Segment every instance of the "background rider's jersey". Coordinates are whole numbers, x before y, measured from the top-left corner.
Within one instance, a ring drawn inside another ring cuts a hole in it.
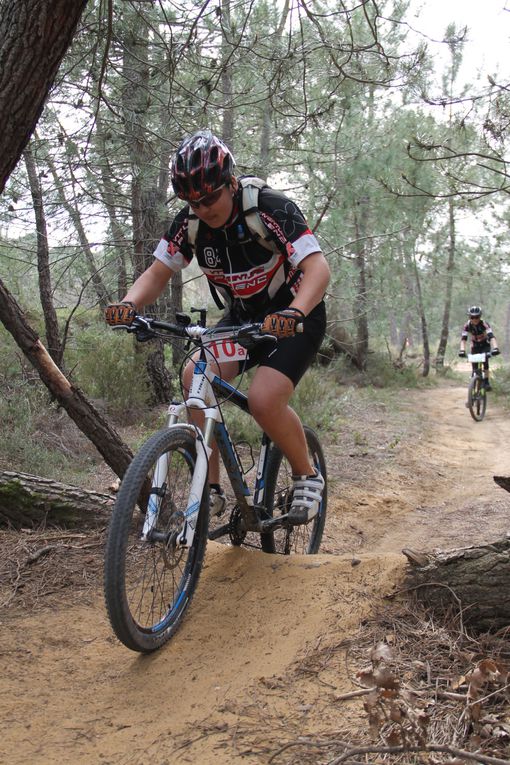
[[[464,341],[468,339],[468,335],[471,335],[471,343],[472,349],[476,348],[477,350],[481,350],[481,346],[490,346],[490,341],[494,336],[491,328],[488,322],[484,320],[480,320],[476,325],[469,321],[465,324],[462,331],[461,338]]]
[[[187,235],[189,207],[184,207],[177,215],[155,251],[154,256],[174,271],[187,267],[195,254],[199,266],[228,309],[233,310],[239,320],[261,320],[269,311],[289,306],[298,290],[302,275],[298,264],[310,254],[321,251],[318,243],[297,205],[280,192],[270,188],[262,188],[259,193],[258,202],[259,214],[273,241],[273,252],[258,243],[241,215],[237,214],[229,225],[220,229],[213,229],[200,220],[194,251],[189,243]],[[234,199],[235,209],[239,209],[240,190]]]

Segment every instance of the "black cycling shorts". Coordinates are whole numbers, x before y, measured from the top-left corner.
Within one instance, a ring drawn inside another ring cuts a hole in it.
[[[325,305],[322,300],[303,321],[303,333],[297,333],[294,337],[280,339],[275,343],[260,343],[253,349],[249,350],[247,360],[239,365],[239,373],[257,366],[266,366],[281,372],[296,386],[314,359],[320,347],[325,334],[326,326],[326,316]],[[226,314],[216,326],[229,326],[238,325],[240,321],[234,321],[230,314]]]

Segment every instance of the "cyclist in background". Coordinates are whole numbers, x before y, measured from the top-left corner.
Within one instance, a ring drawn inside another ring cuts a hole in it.
[[[478,306],[471,306],[468,311],[468,321],[462,329],[459,356],[465,358],[466,356],[466,344],[469,334],[471,337],[471,354],[486,353],[491,353],[494,357],[500,353],[494,334],[487,320],[482,320],[482,309]],[[484,379],[483,383],[486,390],[490,392],[491,388],[489,380],[489,362],[487,358],[484,364]],[[477,364],[472,364],[473,371],[475,371]]]
[[[261,321],[265,329],[281,338],[278,343],[260,343],[244,361],[219,361],[217,373],[225,380],[231,380],[246,368],[257,367],[248,392],[250,414],[287,457],[293,472],[294,489],[289,521],[295,525],[306,523],[317,514],[325,481],[310,463],[303,426],[298,416],[288,404],[295,387],[316,355],[325,333],[326,323],[324,296],[330,277],[329,267],[317,240],[296,204],[283,194],[267,186],[260,187],[256,208],[267,234],[263,242],[250,231],[248,215],[244,215],[242,187],[234,173],[234,158],[225,143],[206,129],[185,139],[178,148],[171,166],[171,180],[176,196],[185,203],[154,252],[154,262],[135,282],[121,302],[106,308],[106,321],[112,326],[131,323],[136,313],[154,302],[166,287],[173,274],[186,267],[194,257],[207,278],[214,298],[219,293],[226,311],[219,323],[225,326]],[[220,513],[225,505],[225,496],[220,486],[219,455],[215,446],[209,464],[212,512]],[[184,391],[189,391],[194,365],[191,361],[183,371]],[[296,326],[303,324],[303,331],[296,334]]]

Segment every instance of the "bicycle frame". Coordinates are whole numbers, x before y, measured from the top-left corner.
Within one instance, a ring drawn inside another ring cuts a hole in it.
[[[212,360],[196,360],[189,397],[186,402],[172,402],[168,409],[168,427],[185,427],[190,429],[197,441],[197,458],[185,512],[183,528],[176,542],[183,547],[190,547],[193,541],[198,513],[208,470],[208,463],[212,449],[212,443],[215,439],[247,531],[261,531],[261,520],[254,505],[261,505],[264,500],[264,477],[271,441],[267,435],[263,433],[257,468],[255,487],[253,494],[245,481],[243,470],[226,424],[222,419],[218,396],[223,395],[243,411],[249,414],[248,397],[214,373],[212,369]],[[158,461],[154,475],[147,512],[141,539],[149,542],[159,519],[157,502],[153,499],[163,492],[168,465],[168,455],[163,455]],[[204,414],[203,431],[197,425],[182,421],[183,416],[189,410],[201,410]]]
[[[473,366],[469,382],[466,406],[469,410],[471,416],[475,421],[480,422],[485,416],[487,405],[487,400],[486,391],[484,385],[484,364],[491,354],[487,352],[468,354],[468,360]]]

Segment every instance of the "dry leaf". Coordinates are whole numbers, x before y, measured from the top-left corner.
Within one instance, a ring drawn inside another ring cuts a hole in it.
[[[376,684],[375,678],[372,670],[370,669],[361,670],[355,674],[358,680],[364,687],[371,688],[375,686]]]
[[[391,661],[393,657],[392,651],[390,647],[387,643],[381,642],[371,651],[370,658],[373,664],[377,664],[382,661]]]
[[[394,690],[398,689],[400,685],[400,680],[386,667],[382,667],[373,672],[373,677],[377,686],[385,689]]]

